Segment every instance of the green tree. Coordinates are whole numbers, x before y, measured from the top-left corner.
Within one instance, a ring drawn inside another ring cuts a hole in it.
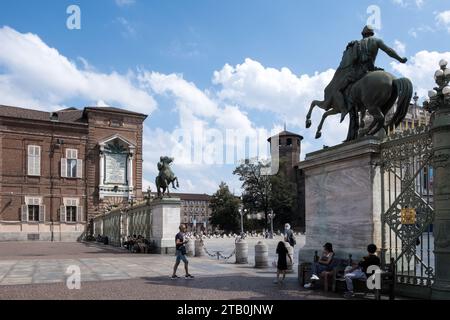
[[[282,170],[278,174],[270,177],[271,186],[270,205],[271,208],[275,214],[274,223],[274,228],[283,228],[285,223],[294,223],[296,220],[294,211],[297,191],[297,186],[289,180]]]
[[[217,226],[227,232],[239,232],[240,226],[239,199],[232,194],[229,190],[229,187],[222,181],[217,191],[212,196],[210,202],[210,207],[212,211],[210,219],[210,223],[215,226]]]
[[[267,216],[270,210],[271,183],[270,176],[262,174],[262,170],[265,166],[262,162],[254,163],[247,160],[245,162],[236,168],[232,173],[239,176],[239,180],[242,181],[242,187],[244,190],[242,194],[243,207],[247,209],[248,213],[253,213],[260,212],[264,213],[264,217],[267,225]]]
[[[266,175],[262,174],[262,169],[267,166],[261,162],[253,163],[246,161],[235,169],[233,173],[239,176],[243,189],[242,200],[244,208],[250,213],[255,213],[260,212],[264,213],[264,219],[266,228],[270,226],[270,221],[267,216],[272,209],[275,215],[274,226],[281,227],[285,223],[294,221],[294,210],[296,198],[296,184],[291,182],[285,174],[284,166],[286,164],[280,160],[280,171],[275,175]],[[258,223],[248,223],[248,225],[254,226]]]

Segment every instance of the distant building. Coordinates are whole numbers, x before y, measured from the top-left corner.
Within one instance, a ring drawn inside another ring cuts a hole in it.
[[[180,215],[181,223],[186,224],[188,232],[206,232],[212,230],[209,220],[211,216],[211,210],[209,206],[211,196],[206,194],[182,193],[171,193],[169,194],[173,197],[179,197],[181,201],[181,209]],[[152,193],[152,197],[156,197],[156,193]]]
[[[416,127],[423,125],[428,125],[430,122],[430,116],[429,112],[424,109],[423,107],[418,105],[418,97],[416,92],[413,98],[414,103],[410,103],[407,114],[400,124],[394,129],[392,127],[388,129],[388,136],[395,132],[399,132],[410,129],[414,129]],[[389,120],[393,115],[396,109],[394,105],[394,108],[391,108],[386,117]]]
[[[70,108],[52,112],[47,112],[8,106],[0,106],[0,240],[41,240],[72,241],[87,233],[92,233],[91,219],[98,214],[104,212],[105,207],[126,203],[131,200],[142,198],[142,128],[146,115],[112,107],[87,107],[82,110]]]

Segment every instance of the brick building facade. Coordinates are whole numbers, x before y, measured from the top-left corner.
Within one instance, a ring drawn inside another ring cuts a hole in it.
[[[142,134],[145,115],[111,107],[87,107],[82,110],[70,108],[54,112],[46,112],[7,106],[0,106],[0,240],[38,240],[72,241],[89,232],[92,217],[102,212],[105,206],[126,202],[133,198],[142,199]]]

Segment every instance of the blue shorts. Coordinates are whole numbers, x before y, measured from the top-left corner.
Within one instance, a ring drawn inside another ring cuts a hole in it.
[[[185,255],[182,254],[181,250],[176,250],[176,262],[179,263],[181,259],[185,264],[189,262],[188,261]]]

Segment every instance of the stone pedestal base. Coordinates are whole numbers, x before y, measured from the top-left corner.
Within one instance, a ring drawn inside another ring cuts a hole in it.
[[[175,237],[179,230],[181,220],[180,213],[181,202],[179,198],[163,198],[161,199],[157,199],[151,202],[152,221],[151,226],[152,230],[150,239],[154,247],[154,252],[162,254],[175,254]]]
[[[360,140],[343,144],[305,155],[305,161],[299,163],[299,168],[303,170],[305,177],[306,231],[305,246],[299,252],[299,264],[303,262],[313,262],[314,250],[320,255],[326,242],[332,243],[336,257],[347,259],[351,253],[353,261],[357,261],[367,254],[367,244],[374,243],[381,249],[381,187],[380,170],[376,164],[379,160],[379,151],[380,141],[376,138],[367,138]]]

